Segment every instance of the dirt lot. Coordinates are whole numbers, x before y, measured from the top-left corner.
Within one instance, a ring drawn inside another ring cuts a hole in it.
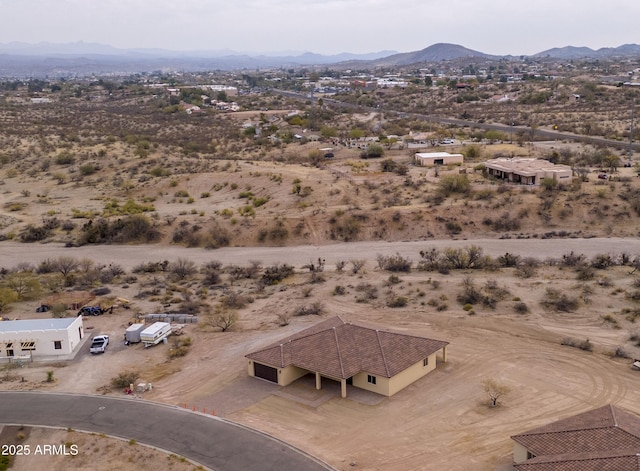
[[[75,392],[121,394],[104,388],[116,374],[128,369],[141,371],[140,381],[153,383],[153,390],[140,395],[145,399],[205,410],[271,434],[321,458],[339,469],[396,470],[481,470],[508,469],[513,448],[509,436],[560,418],[611,402],[640,414],[634,392],[639,373],[630,369],[631,360],[610,356],[619,345],[632,357],[640,357],[640,350],[628,340],[635,327],[621,312],[632,305],[624,293],[633,291],[634,278],[624,266],[601,271],[592,282],[578,283],[572,270],[553,267],[539,269],[535,278],[516,278],[511,268],[495,272],[452,272],[449,276],[425,271],[399,275],[400,282],[389,283],[389,273],[377,270],[370,260],[362,273],[325,271],[325,282],[312,284],[304,270],[255,298],[253,302],[239,312],[239,321],[232,332],[220,332],[208,326],[186,325],[184,334],[193,340],[187,356],[169,361],[168,351],[173,341],[146,349],[139,345],[125,347],[121,340],[132,311],[118,310],[111,314],[85,319],[86,332],[111,334],[112,342],[105,354],[91,356],[85,343],[75,359],[67,364],[34,365],[6,372],[0,387],[7,389],[45,389]],[[338,385],[324,379],[322,390],[316,392],[313,382],[306,378],[285,389],[247,376],[245,354],[319,321],[318,316],[292,317],[289,326],[279,327],[277,314],[320,300],[324,307],[323,319],[336,314],[350,320],[374,321],[405,332],[449,341],[447,364],[389,399],[349,388],[347,399],[340,398]],[[477,306],[469,313],[455,300],[465,276],[481,287],[489,278],[510,293],[493,309]],[[556,287],[567,293],[585,292],[584,285],[591,286],[575,312],[556,312],[539,305],[547,287]],[[511,388],[497,409],[488,408],[481,381],[492,377]],[[378,298],[357,303],[359,285],[368,283],[378,288]],[[595,346],[592,353],[560,344],[567,337],[580,341],[587,339]],[[395,309],[385,306],[390,292],[409,298],[407,307]],[[21,318],[35,317],[33,302],[13,311]],[[158,307],[149,301],[134,301],[135,308],[149,312]],[[518,298],[530,308],[527,314],[516,314],[513,307]],[[131,297],[136,287],[119,288],[112,294]],[[46,371],[54,370],[55,383],[45,383]],[[338,284],[346,289],[344,296],[331,295]],[[249,291],[249,281],[235,288]],[[447,306],[439,312],[434,305],[439,303]],[[608,313],[616,322],[603,319]]]

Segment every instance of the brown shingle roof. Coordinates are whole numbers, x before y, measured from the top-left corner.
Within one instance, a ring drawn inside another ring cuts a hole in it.
[[[637,456],[640,452],[640,418],[612,405],[608,405],[513,436],[512,439],[523,446],[536,457],[516,465],[517,471],[552,471],[597,470],[636,471],[640,470],[640,461]]]
[[[346,379],[360,372],[365,372],[384,377],[391,377],[446,346],[447,342],[395,332],[380,327],[376,328],[347,322],[336,316],[311,327],[258,351],[250,353],[246,357],[255,361],[280,368],[292,365],[332,377]]]

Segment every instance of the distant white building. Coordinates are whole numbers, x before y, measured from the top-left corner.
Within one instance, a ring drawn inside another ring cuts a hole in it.
[[[461,154],[451,154],[447,152],[435,152],[431,153],[416,153],[414,157],[414,161],[416,165],[423,166],[447,165],[458,164],[462,164],[464,161],[464,156]]]
[[[7,321],[0,322],[0,361],[9,361],[21,359],[30,361],[37,360],[65,359],[70,357],[79,345],[84,336],[82,315],[71,318],[57,318]]]

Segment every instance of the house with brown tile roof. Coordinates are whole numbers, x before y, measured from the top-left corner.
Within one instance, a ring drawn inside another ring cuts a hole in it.
[[[514,467],[518,471],[640,471],[640,417],[610,404],[600,408],[582,413],[511,437],[514,441]]]
[[[337,316],[326,320],[267,347],[246,355],[249,360],[248,369],[249,375],[267,380],[285,386],[310,373],[315,375],[317,389],[321,389],[322,377],[340,382],[342,397],[346,397],[346,385],[351,385],[387,396],[391,396],[436,368],[437,354],[442,351],[442,362],[446,362],[446,348],[448,342],[392,331],[379,326],[370,326],[348,322]]]

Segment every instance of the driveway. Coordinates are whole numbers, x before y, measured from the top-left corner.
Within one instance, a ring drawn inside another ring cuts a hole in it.
[[[78,431],[102,433],[156,447],[185,457],[216,471],[271,471],[290,470],[325,471],[333,468],[286,444],[266,435],[213,416],[209,416],[174,407],[136,399],[36,392],[0,392],[0,423],[7,425],[47,426],[73,429]],[[90,450],[78,450],[81,454]]]

